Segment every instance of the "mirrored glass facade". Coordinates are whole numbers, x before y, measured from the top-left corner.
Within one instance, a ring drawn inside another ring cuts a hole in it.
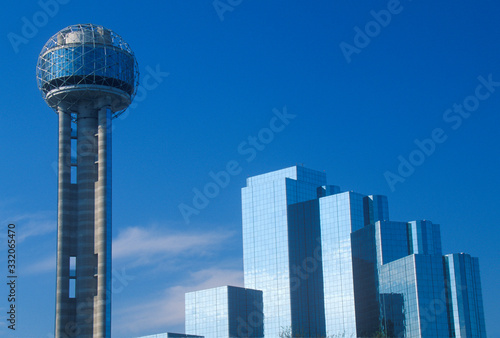
[[[326,332],[330,335],[345,335],[346,337],[357,336],[356,324],[353,270],[351,237],[351,232],[361,229],[364,225],[363,200],[364,196],[353,192],[346,192],[320,198],[321,224],[321,243],[323,254],[322,264],[323,268],[326,326]]]
[[[381,326],[379,322],[380,314],[379,304],[377,263],[376,258],[375,229],[373,225],[367,225],[361,229],[351,233],[352,257],[352,274],[354,290],[354,302],[356,321],[356,331],[354,337],[363,336],[372,336],[378,331]],[[337,329],[337,336],[342,334]]]
[[[371,195],[365,197],[363,206],[364,208],[364,212],[365,224],[373,224],[378,221],[389,221],[389,212],[388,201],[386,196],[378,195]]]
[[[200,335],[209,338],[250,337],[263,337],[262,291],[230,286],[221,287],[187,293],[185,295],[185,330],[187,334]]]
[[[478,259],[462,253],[460,254],[450,254],[444,256],[445,272],[445,277],[447,288],[448,309],[450,332],[450,337],[486,337],[484,317]]]
[[[413,254],[383,265],[379,267],[379,286],[382,326],[390,337],[449,337],[444,280],[442,264],[442,258],[438,256]]]
[[[288,330],[305,335],[314,335],[324,333],[324,319],[321,313],[322,302],[321,277],[321,267],[318,260],[314,261],[314,252],[320,246],[319,219],[317,202],[318,192],[322,193],[326,184],[326,174],[302,167],[292,167],[266,174],[248,178],[246,187],[242,189],[243,252],[245,287],[263,291],[264,307],[264,328],[266,337],[278,337],[281,332]],[[316,200],[311,204],[289,208],[294,203]],[[310,268],[304,266],[316,263],[316,269]]]

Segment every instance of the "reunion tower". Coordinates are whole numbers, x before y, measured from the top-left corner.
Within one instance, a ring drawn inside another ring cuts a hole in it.
[[[90,24],[79,24],[67,27],[50,38],[39,55],[36,74],[38,86],[46,103],[57,112],[59,121],[58,174],[58,223],[56,312],[55,337],[110,337],[111,322],[111,121],[129,106],[135,95],[139,77],[136,59],[128,44],[117,34],[102,26]]]

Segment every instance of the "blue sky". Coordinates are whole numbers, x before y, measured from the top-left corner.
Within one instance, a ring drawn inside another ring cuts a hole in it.
[[[242,265],[240,191],[247,177],[297,164],[326,171],[329,183],[362,193],[388,195],[391,219],[401,221],[425,219],[441,224],[443,253],[466,252],[479,257],[488,336],[500,336],[499,262],[494,252],[498,245],[500,151],[498,141],[500,124],[499,3],[492,1],[461,2],[446,0],[431,4],[420,1],[259,1],[219,0],[217,10],[212,1],[92,1],[13,1],[0,13],[0,47],[2,51],[0,125],[0,252],[0,267],[6,280],[7,225],[15,222],[18,239],[17,332],[13,335],[0,320],[0,336],[50,337],[54,327],[57,184],[57,116],[43,101],[34,80],[37,56],[49,37],[70,24],[91,22],[113,29],[129,43],[139,62],[143,84],[132,108],[114,122],[113,141],[113,337],[130,337],[167,331],[184,332],[184,292],[227,284],[242,285]],[[196,209],[192,202],[197,192],[213,185],[213,176],[229,167],[234,169],[229,181]],[[290,116],[283,125],[268,133],[277,114]],[[196,212],[184,218],[179,206],[192,206]],[[0,313],[7,312],[6,296],[0,299]],[[1,292],[7,295],[7,285],[2,282]]]

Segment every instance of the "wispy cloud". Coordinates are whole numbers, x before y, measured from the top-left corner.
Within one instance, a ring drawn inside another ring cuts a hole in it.
[[[18,236],[18,242],[22,242],[31,237],[35,237],[45,235],[49,233],[56,232],[57,228],[57,219],[53,212],[41,211],[38,212],[14,215],[8,218],[1,217],[2,224],[8,223],[12,223],[16,224]]]
[[[113,260],[131,260],[125,264],[129,268],[141,265],[151,264],[163,260],[181,256],[199,256],[208,255],[222,246],[224,242],[236,234],[235,232],[227,231],[194,232],[190,233],[182,232],[168,233],[155,227],[144,228],[140,227],[130,227],[120,233],[118,237],[113,241]]]
[[[55,251],[54,253],[47,257],[41,259],[24,267],[21,267],[21,271],[22,275],[26,275],[40,274],[50,272],[55,272],[56,270],[56,260]]]
[[[112,248],[113,260],[120,260],[117,265],[129,269],[137,267],[142,267],[153,264],[157,266],[160,261],[165,260],[174,260],[179,259],[179,256],[200,257],[208,255],[211,251],[223,246],[223,243],[233,236],[235,232],[219,232],[191,233],[163,234],[153,227],[145,228],[131,227],[124,230],[113,242]],[[49,221],[44,222],[35,220],[43,220],[42,216],[36,214],[33,216],[26,215],[17,217],[14,221],[20,224],[27,220],[23,227],[22,233],[29,232],[23,238],[32,237],[52,232],[53,224]],[[55,271],[56,265],[55,251],[48,256],[41,257],[24,268],[23,272],[30,275]],[[35,224],[40,225],[40,229],[36,230]]]
[[[243,272],[239,270],[214,268],[201,270],[191,273],[189,277],[184,280],[179,281],[177,285],[166,288],[159,292],[155,293],[140,303],[135,305],[120,309],[114,310],[114,335],[120,336],[135,335],[156,330],[157,333],[166,331],[173,327],[182,327],[184,324],[184,294],[188,292],[216,287],[226,285],[243,286]]]
[[[116,303],[113,312],[113,335],[122,337],[143,335],[156,332],[173,331],[183,331],[184,321],[184,294],[187,292],[226,285],[232,285],[239,286],[243,285],[243,273],[240,264],[240,257],[221,257],[220,252],[230,247],[236,232],[225,229],[217,230],[189,232],[169,231],[159,225],[147,227],[130,227],[121,232],[113,242],[113,254],[114,266],[124,266],[127,273],[135,277],[125,292],[130,292],[129,287],[135,288],[136,283],[141,281],[140,276],[148,276],[148,289],[141,291],[141,297],[132,305],[128,304],[122,307]],[[170,270],[173,266],[177,270],[173,272],[159,268],[162,264]],[[201,268],[207,265],[215,267],[209,269]]]

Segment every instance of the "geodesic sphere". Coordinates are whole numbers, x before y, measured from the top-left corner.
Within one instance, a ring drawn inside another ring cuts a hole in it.
[[[51,37],[43,48],[38,59],[37,68],[37,83],[44,99],[50,107],[56,110],[60,108],[70,110],[83,101],[104,102],[109,105],[115,116],[124,111],[131,103],[136,93],[139,77],[137,62],[133,53],[128,44],[117,34],[103,26],[91,24],[76,24],[63,29]]]

